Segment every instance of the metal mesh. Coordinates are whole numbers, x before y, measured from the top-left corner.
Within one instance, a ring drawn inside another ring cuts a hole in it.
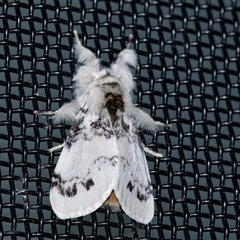
[[[202,0],[188,1],[154,1],[150,0],[138,1],[82,1],[49,1],[41,0],[20,1],[2,0],[0,4],[0,120],[0,233],[1,239],[175,239],[240,239],[240,124],[239,120],[240,106],[240,75],[239,71],[240,43],[240,1],[232,0],[206,1]],[[33,115],[33,109],[56,109],[71,98],[71,79],[75,69],[73,46],[73,29],[78,30],[83,43],[100,57],[104,66],[112,61],[124,46],[129,34],[133,32],[134,38],[132,46],[139,55],[139,68],[133,72],[137,86],[134,97],[136,104],[157,120],[173,124],[170,130],[161,129],[154,135],[146,133],[140,134],[148,146],[164,154],[165,158],[159,159],[148,156],[148,162],[154,190],[155,202],[155,216],[150,225],[143,225],[136,223],[124,214],[110,213],[100,209],[87,216],[64,221],[57,218],[51,210],[49,199],[50,178],[60,153],[58,151],[51,154],[46,150],[64,141],[70,125],[63,124],[44,129],[45,118]]]

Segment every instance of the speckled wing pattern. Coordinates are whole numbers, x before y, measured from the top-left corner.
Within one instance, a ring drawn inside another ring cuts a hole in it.
[[[154,212],[152,189],[145,156],[137,130],[132,117],[127,117],[124,112],[120,115],[116,121],[112,124],[110,115],[107,109],[103,108],[99,116],[86,110],[81,108],[72,126],[56,167],[53,174],[50,192],[50,200],[54,211],[60,219],[64,219],[82,216],[92,212],[99,208],[114,190],[118,200],[122,208],[129,216],[138,221],[146,224],[152,219]]]
[[[103,110],[101,116],[91,113],[87,111],[80,111],[76,118],[71,128],[67,139],[53,174],[50,192],[50,201],[53,209],[57,216],[62,219],[72,218],[82,216],[92,212],[99,208],[110,194],[115,185],[118,178],[119,170],[119,155],[116,138],[112,129],[109,114]]]
[[[74,100],[65,104],[56,111],[35,111],[36,113],[49,115],[54,114],[53,122],[57,123],[66,120],[73,123],[52,177],[50,193],[50,200],[53,210],[59,218],[65,219],[83,216],[94,211],[103,205],[111,207],[120,205],[125,213],[135,220],[145,224],[150,222],[154,214],[154,202],[147,163],[137,128],[143,128],[155,132],[160,123],[154,121],[151,117],[134,106],[131,99],[131,95],[135,85],[129,66],[137,68],[137,56],[134,50],[126,48],[120,52],[115,62],[107,69],[101,68],[99,59],[89,50],[82,45],[75,30],[75,49],[78,61],[80,65],[73,79],[74,93]],[[134,37],[130,34],[129,41]]]
[[[124,212],[137,221],[145,224],[149,223],[152,219],[154,214],[154,199],[152,193],[152,186],[150,180],[149,172],[145,155],[139,135],[134,122],[133,118],[127,118],[125,114],[123,114],[122,120],[119,120],[115,128],[115,133],[122,132],[122,134],[117,134],[117,142],[118,150],[120,154],[119,171],[119,177],[116,185],[114,189],[117,197]]]

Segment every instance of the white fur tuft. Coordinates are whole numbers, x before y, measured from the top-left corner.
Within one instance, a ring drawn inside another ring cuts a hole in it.
[[[75,48],[76,56],[79,64],[83,64],[78,69],[73,79],[75,91],[74,92],[75,98],[80,97],[86,90],[89,85],[95,80],[105,74],[105,71],[100,71],[100,60],[88,49],[83,46],[80,41],[76,30],[74,30],[74,34],[76,39]],[[131,72],[128,66],[136,68],[137,66],[137,56],[134,50],[128,49],[126,48],[120,52],[117,59],[115,63],[113,63],[108,71],[114,76],[118,78],[122,83],[127,92],[131,94],[131,92],[135,86]],[[129,37],[130,41],[133,37],[131,34]]]
[[[131,66],[135,68],[137,67],[137,56],[135,51],[131,49],[125,49],[120,52],[116,61],[116,62],[111,65],[111,70],[112,74],[120,79],[125,87],[127,91],[127,92],[131,92],[135,86],[131,72],[129,68],[129,66]]]
[[[76,36],[75,50],[78,63],[83,64],[78,69],[73,79],[75,91],[74,92],[75,98],[77,98],[82,95],[85,91],[87,87],[93,80],[94,79],[93,74],[94,72],[98,72],[100,69],[100,60],[88,49],[83,46],[80,41],[78,37],[77,32],[78,31],[74,30],[75,38]]]
[[[133,114],[135,118],[136,123],[138,128],[148,130],[152,132],[156,132],[158,129],[158,127],[156,123],[148,114],[144,112],[140,109],[138,108],[134,108],[135,112]]]
[[[64,104],[61,108],[57,110],[55,114],[52,118],[52,119],[55,124],[58,123],[66,121],[72,123],[76,116],[79,110],[79,107],[77,101],[73,100],[71,102],[67,103]]]

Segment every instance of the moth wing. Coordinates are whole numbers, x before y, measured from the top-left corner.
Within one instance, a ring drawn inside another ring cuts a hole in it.
[[[123,113],[123,118],[116,124],[115,129],[115,133],[117,137],[118,146],[121,157],[119,163],[119,169],[120,173],[118,182],[114,190],[117,197],[124,212],[132,218],[137,221],[142,223],[147,224],[151,221],[154,215],[154,198],[152,192],[152,187],[150,181],[150,177],[147,163],[145,155],[139,135],[134,122],[134,118],[129,118]]]
[[[78,114],[69,132],[69,134],[53,174],[50,192],[50,201],[53,209],[57,216],[62,219],[74,218],[88,214],[99,208],[111,193],[116,183],[118,176],[118,153],[116,139],[111,125],[111,121],[108,112],[102,112],[101,118],[99,115],[83,112]]]

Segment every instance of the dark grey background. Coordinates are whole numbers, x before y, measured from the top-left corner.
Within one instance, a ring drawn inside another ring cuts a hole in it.
[[[157,120],[172,123],[172,129],[161,128],[155,136],[148,133],[141,135],[149,147],[164,154],[165,158],[159,159],[148,156],[148,162],[154,189],[156,214],[150,226],[137,225],[136,231],[140,239],[240,239],[239,203],[240,134],[239,109],[240,75],[239,71],[240,35],[240,1],[77,1],[4,1],[0,3],[0,145],[1,149],[0,162],[0,233],[3,239],[51,239],[55,238],[78,239],[112,239],[126,239],[132,237],[132,223],[130,218],[123,213],[124,222],[115,214],[108,214],[100,210],[93,214],[82,218],[65,221],[58,220],[51,211],[49,199],[50,176],[61,152],[50,154],[47,149],[60,143],[65,139],[69,126],[65,124],[44,128],[45,118],[33,115],[33,109],[57,109],[71,97],[71,79],[75,70],[72,29],[78,30],[83,43],[101,58],[103,65],[107,65],[116,58],[117,54],[124,46],[129,34],[134,33],[133,47],[139,55],[139,66],[133,73],[137,86],[133,99],[136,104]]]

